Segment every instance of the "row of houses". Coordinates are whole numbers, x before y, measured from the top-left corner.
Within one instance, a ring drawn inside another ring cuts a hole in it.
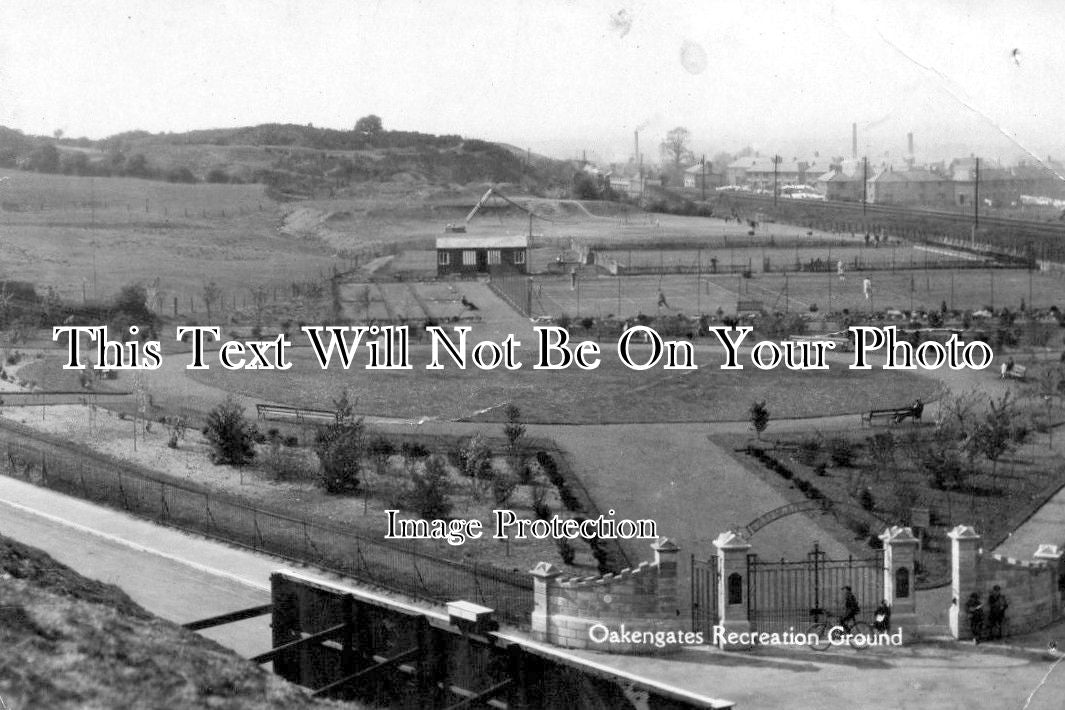
[[[1065,180],[1050,168],[1022,165],[1009,168],[977,166],[974,158],[954,160],[946,170],[932,170],[925,168],[911,168],[897,169],[892,166],[883,167],[872,173],[866,170],[859,170],[849,174],[838,166],[817,178],[815,188],[829,200],[860,201],[864,198],[868,203],[931,206],[968,206],[978,199],[987,204],[998,207],[1018,204],[1022,195],[1057,196],[1065,193]]]
[[[809,185],[828,200],[859,201],[882,204],[901,204],[931,206],[968,206],[977,198],[992,206],[1005,206],[1018,203],[1021,195],[1065,196],[1065,167],[1048,161],[1047,165],[1020,165],[1007,168],[983,163],[978,166],[976,158],[957,159],[948,164],[940,164],[930,167],[914,167],[912,163],[875,165],[858,160],[842,160],[826,161],[816,156],[811,159],[774,159],[770,157],[750,156],[734,161],[727,169],[728,185],[753,191],[771,192],[783,185]]]

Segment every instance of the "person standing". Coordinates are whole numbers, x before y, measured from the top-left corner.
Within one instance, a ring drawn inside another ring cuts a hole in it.
[[[974,591],[970,595],[966,603],[965,609],[969,620],[970,631],[972,635],[974,644],[979,643],[983,633],[983,628],[984,610],[978,593]]]
[[[993,637],[1000,640],[1003,636],[1006,612],[1008,605],[1006,598],[1002,593],[999,585],[995,585],[989,594],[987,603],[988,615],[988,637]]]

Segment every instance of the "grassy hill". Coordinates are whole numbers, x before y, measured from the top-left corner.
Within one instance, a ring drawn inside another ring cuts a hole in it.
[[[119,588],[84,578],[42,552],[0,536],[0,692],[6,708],[118,708],[122,707],[243,708],[352,708],[360,706],[313,700],[303,691],[209,640],[149,614]]]
[[[0,126],[0,167],[73,175],[120,176],[166,180],[172,182],[250,182],[266,184],[274,197],[291,199],[344,196],[363,183],[395,182],[441,187],[508,182],[531,194],[546,194],[568,184],[573,172],[569,162],[531,155],[510,146],[454,135],[441,136],[405,131],[374,131],[340,130],[290,124],[265,124],[256,126],[159,134],[136,131],[121,133],[99,140],[30,136]]]

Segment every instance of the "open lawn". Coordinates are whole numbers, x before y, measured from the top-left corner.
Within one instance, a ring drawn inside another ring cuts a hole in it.
[[[0,248],[3,252],[4,277],[33,282],[41,295],[51,288],[64,300],[75,302],[110,299],[127,283],[153,284],[158,278],[157,309],[172,316],[175,296],[179,314],[207,316],[202,300],[204,284],[213,281],[221,288],[226,312],[249,301],[249,290],[260,285],[278,288],[277,298],[285,298],[292,282],[321,281],[337,262],[334,251],[318,240],[296,238],[277,232],[278,206],[265,196],[262,185],[175,184],[129,178],[96,178],[0,171],[0,177],[9,177],[0,186]]]
[[[577,370],[547,371],[531,369],[534,344],[523,344],[517,353],[525,355],[522,368],[515,371],[460,369],[448,360],[444,370],[424,370],[431,356],[427,346],[411,346],[411,371],[365,371],[360,361],[348,372],[336,365],[323,371],[305,348],[292,351],[293,366],[283,379],[264,371],[227,371],[215,368],[190,374],[198,381],[255,398],[312,408],[328,408],[336,393],[348,387],[358,412],[416,420],[424,418],[502,421],[502,404],[517,403],[527,422],[576,424],[667,421],[745,421],[752,401],[765,400],[773,418],[803,417],[855,413],[874,407],[911,402],[916,397],[931,399],[935,389],[933,381],[906,372],[854,372],[838,361],[829,371],[792,372],[787,370],[759,371],[750,366],[740,371],[719,371],[723,353],[718,346],[700,348],[695,359],[700,368],[693,371],[629,370],[620,363],[614,350],[604,352],[601,366],[594,373]]]

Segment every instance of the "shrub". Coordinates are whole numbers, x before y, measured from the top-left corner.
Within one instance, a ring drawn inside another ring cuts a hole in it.
[[[412,486],[407,496],[407,507],[426,519],[446,519],[451,513],[451,504],[448,498],[450,484],[444,463],[439,456],[433,456],[426,459],[423,469],[419,474],[413,476],[411,480]]]
[[[297,435],[288,435],[283,438],[283,445],[290,447],[299,447],[299,440]]]
[[[231,396],[227,396],[225,400],[209,412],[203,432],[211,448],[211,459],[213,463],[240,466],[252,460],[255,454],[253,444],[254,429],[244,417],[244,408]]]
[[[576,551],[574,547],[567,538],[557,538],[557,545],[560,557],[563,563],[567,565],[571,565],[574,563]]]
[[[859,496],[859,502],[862,508],[867,511],[872,511],[875,507],[875,502],[873,494],[869,488],[864,488]]]
[[[850,467],[854,459],[854,448],[851,442],[846,438],[842,436],[836,436],[828,440],[828,448],[830,457],[834,465],[840,467]]]
[[[551,507],[544,501],[533,501],[533,511],[537,519],[544,520],[549,520],[551,517]]]
[[[516,477],[508,471],[497,471],[493,474],[491,487],[493,498],[496,504],[502,506],[508,503],[517,487],[518,483]]]
[[[821,449],[821,443],[817,437],[805,437],[800,441],[796,457],[799,462],[806,466],[813,466]]]
[[[315,447],[319,460],[319,484],[328,494],[353,493],[358,490],[362,456],[365,451],[365,433],[362,419],[351,422],[340,422],[319,431]]]

